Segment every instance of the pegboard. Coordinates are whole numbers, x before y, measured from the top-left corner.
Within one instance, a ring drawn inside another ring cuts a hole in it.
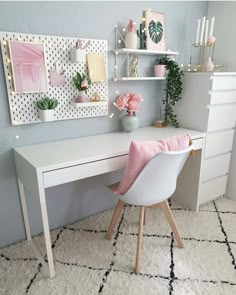
[[[33,102],[45,96],[45,94],[50,97],[58,99],[59,103],[58,107],[55,110],[55,120],[61,120],[100,116],[104,116],[108,114],[108,81],[97,83],[93,83],[87,92],[88,97],[91,97],[94,92],[98,92],[101,96],[103,102],[94,104],[82,106],[80,108],[76,108],[70,103],[77,94],[78,96],[78,91],[73,84],[72,79],[76,72],[85,73],[87,74],[87,67],[86,63],[72,63],[70,60],[70,51],[75,45],[77,38],[52,36],[16,33],[10,32],[0,32],[0,36],[3,60],[5,73],[9,104],[12,125],[30,124],[31,123],[41,122],[38,117],[38,111]],[[48,80],[48,92],[44,93],[14,93],[14,89],[10,59],[8,44],[10,40],[15,41],[38,42],[42,42],[44,45],[44,50],[47,76]],[[87,54],[103,54],[105,59],[106,69],[108,64],[107,55],[107,40],[86,39],[79,38],[84,45],[90,40],[90,45],[85,49]],[[65,69],[65,86],[51,86],[49,82],[49,70],[54,68],[55,61],[59,68]]]

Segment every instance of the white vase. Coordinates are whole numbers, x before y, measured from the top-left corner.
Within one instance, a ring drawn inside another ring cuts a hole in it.
[[[134,114],[130,116],[129,115],[125,115],[122,119],[122,125],[125,132],[131,132],[136,129],[137,129],[139,122],[138,118]]]
[[[39,109],[39,118],[40,120],[46,122],[55,120],[54,119],[54,109],[47,110],[43,110]]]
[[[125,47],[131,49],[137,49],[138,47],[138,38],[136,32],[127,32],[125,38]]]

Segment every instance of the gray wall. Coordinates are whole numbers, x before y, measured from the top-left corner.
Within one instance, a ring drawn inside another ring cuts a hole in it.
[[[235,11],[236,13],[236,2],[221,2],[223,1],[218,2],[212,1],[209,5],[208,13],[209,17],[215,16],[215,29],[214,34],[217,40],[216,43],[215,57],[215,61],[220,64],[223,64],[227,66],[227,71],[231,71],[236,72],[236,60],[235,56],[236,48],[236,36],[234,32],[230,32],[236,27]],[[235,183],[236,175],[236,134],[235,134],[232,154],[230,166],[230,171],[227,186],[226,196],[232,199],[236,200],[236,181]]]
[[[0,30],[18,32],[87,38],[108,39],[110,49],[114,48],[114,26],[117,22],[125,27],[130,17],[138,23],[141,19],[142,11],[150,8],[155,11],[164,12],[166,16],[166,30],[168,38],[167,43],[169,48],[180,51],[179,62],[188,63],[190,51],[190,45],[194,38],[197,19],[207,14],[207,2],[120,2],[115,2],[0,2]],[[106,117],[82,119],[18,126],[11,126],[10,121],[4,75],[1,56],[0,59],[0,196],[0,247],[25,238],[24,229],[16,179],[12,148],[18,146],[71,138],[120,130],[120,114],[111,106],[116,96],[115,91],[119,89],[120,93],[130,91],[139,92],[144,98],[139,116],[141,126],[147,126],[159,117],[159,108],[163,93],[163,82],[131,82],[115,83],[111,81],[109,87],[110,113],[114,111],[115,115],[112,119]],[[50,225],[54,228],[77,220],[94,213],[113,207],[115,203],[115,198],[103,188],[103,184],[120,179],[120,173],[105,175],[52,188],[46,191]],[[27,192],[27,199],[33,235],[39,233],[42,229],[40,214],[37,201]],[[112,77],[114,64],[114,57],[109,53],[109,76]],[[144,61],[152,63],[153,59],[148,58]],[[140,59],[140,64],[144,63]]]

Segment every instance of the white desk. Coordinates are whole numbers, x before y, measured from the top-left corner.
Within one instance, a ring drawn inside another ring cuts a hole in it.
[[[15,148],[14,150],[19,189],[25,226],[27,239],[31,241],[31,233],[26,203],[24,188],[25,186],[34,196],[39,198],[45,239],[49,269],[49,273],[51,278],[55,276],[53,257],[52,253],[47,210],[45,195],[45,188],[113,171],[124,168],[128,155],[129,147],[131,140],[143,141],[144,140],[160,140],[171,136],[189,133],[191,136],[195,145],[195,149],[203,149],[204,143],[205,133],[186,129],[164,128],[160,129],[153,127],[147,127],[138,129],[131,133],[117,132],[73,139],[21,147]],[[181,188],[176,190],[176,198],[186,206],[194,210],[198,209],[198,190],[201,165],[201,152],[198,157],[193,157],[194,164],[190,164],[191,168],[191,173],[185,173],[184,179],[181,184]],[[188,194],[191,189],[191,195]]]

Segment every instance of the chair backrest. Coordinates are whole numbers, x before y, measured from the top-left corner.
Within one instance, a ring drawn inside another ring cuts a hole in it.
[[[132,205],[147,206],[153,205],[163,201],[170,197],[174,193],[176,186],[177,178],[181,171],[187,159],[190,152],[193,148],[193,144],[187,148],[183,150],[179,151],[167,152],[163,152],[159,153],[152,158],[146,165],[140,173],[132,185],[129,189],[124,195],[120,195],[119,198],[125,202]]]

